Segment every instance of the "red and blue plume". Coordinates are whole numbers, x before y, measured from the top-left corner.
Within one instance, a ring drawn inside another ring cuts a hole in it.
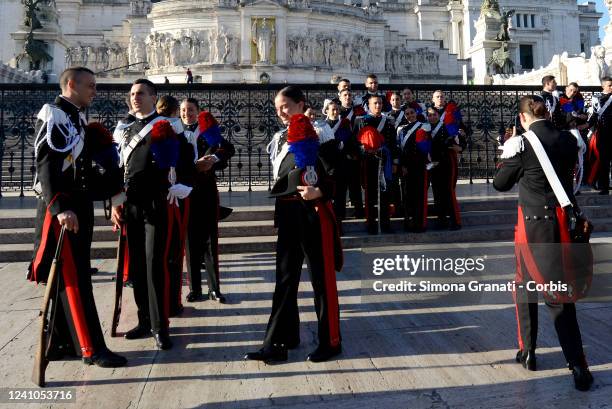
[[[568,98],[564,97],[559,97],[559,102],[561,106],[563,111],[567,113],[574,111],[574,106],[572,100]]]
[[[86,125],[85,130],[85,141],[89,149],[94,153],[106,148],[113,144],[113,137],[109,130],[103,125],[99,122],[93,122]]]
[[[366,114],[366,112],[364,108],[362,106],[358,105],[353,108],[354,116],[362,116]]]
[[[198,124],[200,131],[199,137],[204,138],[209,146],[219,146],[223,140],[219,126],[218,122],[215,118],[210,112],[206,111],[202,111],[198,116]]]
[[[569,113],[574,112],[578,112],[583,110],[585,105],[584,100],[579,93],[575,98],[572,99],[564,97],[560,97],[559,101],[564,112]]]
[[[162,169],[168,169],[171,167],[176,167],[179,156],[179,141],[177,136],[169,121],[165,120],[160,120],[154,124],[151,133],[151,151],[153,155],[153,158],[158,167]]]
[[[461,113],[456,103],[450,101],[445,108],[444,124],[449,135],[454,136],[459,133],[459,126],[462,120]]]
[[[85,141],[87,148],[91,153],[93,160],[105,169],[117,168],[119,164],[119,154],[117,148],[117,144],[113,142],[113,137],[109,130],[100,123],[98,122],[92,122],[85,127]]]
[[[336,140],[341,142],[345,142],[352,136],[352,132],[350,126],[350,121],[345,118],[341,120],[341,123],[335,133],[335,138]]]
[[[309,118],[302,114],[295,114],[290,119],[287,135],[287,142],[289,146],[288,151],[294,154],[295,162],[297,167],[304,169],[308,166],[315,166],[317,161],[319,146],[318,136]]]
[[[431,154],[431,139],[428,133],[422,128],[417,130],[415,136],[416,146],[419,151],[424,154]]]
[[[377,151],[379,149],[383,146],[385,141],[383,136],[377,129],[372,126],[368,126],[361,128],[358,134],[357,139],[363,146],[366,151],[371,152]]]
[[[415,111],[417,115],[422,114],[423,114],[423,109],[421,105],[417,102],[416,101],[412,101],[409,105],[409,107],[413,108]]]

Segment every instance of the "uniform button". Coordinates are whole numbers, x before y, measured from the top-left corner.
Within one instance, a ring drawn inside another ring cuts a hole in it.
[[[545,210],[548,210],[549,208],[548,204],[547,206],[546,204],[544,207]]]
[[[548,217],[550,216],[546,215],[545,214],[544,219],[548,220],[550,218]]]
[[[525,219],[526,220],[530,220],[530,216],[526,216]]]
[[[533,216],[534,221],[535,220],[539,220],[539,216]]]

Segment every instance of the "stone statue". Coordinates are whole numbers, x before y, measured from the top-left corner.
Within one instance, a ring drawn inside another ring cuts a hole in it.
[[[16,57],[18,65],[25,58],[29,58],[30,62],[30,69],[37,70],[43,69],[47,62],[51,61],[53,59],[47,51],[47,44],[40,40],[35,40],[31,30],[26,37],[24,45],[23,52]]]
[[[501,14],[500,24],[501,23],[500,29],[496,37],[496,41],[510,41],[509,31],[508,33],[509,25],[509,21],[512,16],[515,12],[515,10],[510,10]]]
[[[150,34],[145,40],[145,46],[146,50],[147,60],[151,68],[157,68],[157,60],[156,51],[155,38],[153,34]]]
[[[127,51],[128,55],[128,64],[131,65],[136,63],[135,51],[136,45],[136,40],[135,36],[131,36],[129,42]]]
[[[588,62],[588,69],[591,80],[593,84],[598,84],[602,78],[608,75],[609,67],[605,61],[606,49],[603,45],[598,45],[591,48],[591,56]]]
[[[216,45],[216,32],[213,30],[209,30],[208,35],[209,55],[209,59],[208,59],[211,63],[215,63],[218,59],[217,54],[218,56]]]
[[[208,32],[202,32],[200,39],[200,52],[199,61],[207,63],[211,62],[210,61],[210,43],[209,41],[210,31]]]
[[[73,60],[73,53],[74,48],[70,47],[68,47],[65,51],[65,68],[68,68],[72,66]]]
[[[498,74],[514,74],[514,63],[510,57],[510,53],[508,50],[507,43],[502,41],[502,45],[497,49],[493,51],[492,55],[487,62],[488,71],[491,75]]]
[[[257,63],[263,63],[267,64],[270,63],[271,55],[271,51],[275,42],[276,35],[275,31],[274,22],[268,23],[267,18],[263,18],[258,25],[259,19],[254,20],[252,27],[252,41],[255,45],[257,49]]]
[[[168,40],[169,44],[169,66],[177,66],[180,62],[181,49],[182,47],[180,39],[174,39],[170,36]]]
[[[226,62],[227,56],[229,52],[227,37],[228,37],[224,27],[222,25],[217,33],[216,40],[216,53],[217,51],[215,63],[220,63],[222,64]]]
[[[487,17],[497,19],[501,17],[501,13],[499,4],[497,0],[484,0],[481,6],[481,12],[480,17]]]
[[[80,59],[79,61],[81,65],[86,66],[88,66],[87,65],[89,61],[88,56],[88,52],[87,48],[79,44],[78,51],[80,54]]]
[[[38,5],[45,0],[21,0],[21,2],[25,8],[25,17],[24,24],[26,27],[30,27],[30,31],[38,30],[38,29],[42,28],[42,24],[38,18],[36,12],[39,11]]]

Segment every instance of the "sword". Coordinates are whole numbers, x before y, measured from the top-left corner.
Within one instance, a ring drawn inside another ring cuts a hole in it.
[[[123,268],[124,266],[125,253],[126,235],[125,228],[123,225],[119,232],[116,267],[115,284],[115,297],[111,329],[111,337],[117,337],[117,329],[119,322],[121,312],[122,298],[122,294],[124,282],[123,278],[124,274]]]
[[[61,255],[66,227],[62,226],[59,236],[56,250],[49,273],[47,280],[47,284],[43,301],[39,314],[40,318],[38,347],[37,347],[32,375],[32,381],[40,387],[45,387],[45,374],[46,368],[49,362],[48,355],[55,314],[58,293],[57,289],[58,271],[61,271]],[[53,302],[53,307],[51,311],[51,315],[48,319],[52,300]]]

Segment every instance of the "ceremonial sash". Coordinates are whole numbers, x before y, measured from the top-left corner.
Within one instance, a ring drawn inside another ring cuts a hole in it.
[[[546,106],[549,112],[549,113],[553,114],[556,108],[557,102],[556,96],[552,95],[552,99],[553,101],[551,105],[548,100],[547,102],[546,100]]]
[[[400,124],[404,117],[404,111],[400,111],[400,113],[396,119],[394,120],[396,121],[395,126],[396,130],[398,128]]]
[[[540,141],[533,131],[527,131],[523,136],[529,141],[535,153],[549,183],[561,207],[564,208],[572,204],[565,191]]]
[[[416,122],[412,127],[412,128],[408,130],[408,131],[404,136],[401,141],[401,149],[403,149],[408,140],[412,135],[421,125],[421,123],[420,122]]]
[[[273,180],[276,180],[278,177],[278,173],[282,162],[286,156],[289,148],[287,143],[284,144],[279,153],[278,144],[281,136],[287,129],[276,133],[266,148],[267,153],[268,153],[273,166]]]
[[[133,150],[146,136],[152,130],[154,125],[158,122],[162,120],[168,120],[164,117],[160,116],[155,118],[144,127],[137,135],[132,138],[127,146],[122,147],[120,152],[121,164],[122,166],[126,164]],[[120,147],[125,143],[126,136],[123,136]]]
[[[378,132],[382,132],[383,129],[385,125],[387,118],[387,116],[383,115],[382,114],[382,118],[379,124],[376,129],[377,129]]]
[[[587,148],[578,130],[577,129],[573,129],[569,132],[576,138],[579,150],[578,153],[578,166],[576,170],[575,178],[575,182],[573,192],[576,193],[579,189],[581,185],[583,177],[584,169],[584,153],[586,152]]]
[[[333,128],[331,128],[333,133],[334,133],[335,136],[335,133],[339,128],[341,124],[342,120],[343,119],[339,119],[337,123],[335,124]]]
[[[440,120],[436,127],[433,129],[431,134],[432,138],[433,139],[437,134],[441,128],[443,124],[443,120],[444,114],[440,117]]]
[[[612,102],[612,96],[610,96],[607,100],[605,104],[598,109],[597,113],[599,116],[603,114],[610,105]]]

